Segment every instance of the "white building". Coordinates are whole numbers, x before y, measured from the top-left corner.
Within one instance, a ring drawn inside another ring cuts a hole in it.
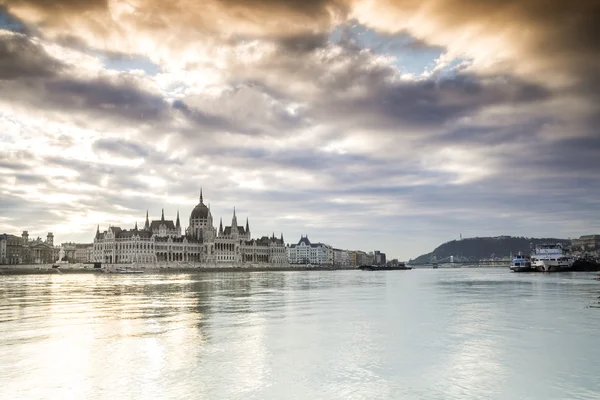
[[[6,247],[7,242],[6,235],[0,235],[0,264],[7,264],[7,245]]]
[[[351,255],[350,251],[341,249],[333,249],[333,265],[342,267],[346,267],[350,266],[351,260]]]
[[[287,256],[289,264],[316,264],[333,265],[334,253],[332,246],[321,243],[311,243],[307,236],[301,236],[300,241],[296,244],[289,245],[286,247],[287,251]]]
[[[199,203],[191,212],[188,227],[183,235],[178,212],[175,224],[172,220],[165,220],[163,209],[160,220],[150,222],[147,213],[144,229],[138,229],[137,222],[134,229],[124,230],[118,227],[111,227],[101,234],[98,226],[93,246],[93,261],[104,263],[126,263],[183,262],[224,263],[233,264],[245,262],[260,262],[280,264],[288,263],[282,234],[280,239],[264,236],[259,239],[251,239],[248,219],[245,228],[237,225],[237,217],[234,209],[231,225],[224,228],[221,221],[218,233],[213,224],[213,219],[210,209],[204,204],[201,190]]]

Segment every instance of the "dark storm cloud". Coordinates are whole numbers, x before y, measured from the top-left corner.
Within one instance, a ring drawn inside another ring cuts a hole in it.
[[[529,103],[548,99],[552,94],[543,87],[514,78],[491,81],[472,75],[459,75],[449,78],[394,82],[390,83],[387,79],[385,71],[376,71],[368,78],[356,71],[348,70],[347,74],[338,76],[326,83],[333,93],[340,92],[358,82],[365,87],[366,94],[359,96],[341,96],[335,101],[328,102],[313,108],[313,112],[323,118],[335,115],[348,121],[358,120],[367,126],[394,129],[400,126],[420,126],[425,127],[440,126],[446,122],[478,111],[492,105]],[[369,83],[364,83],[365,78]]]
[[[68,116],[74,124],[79,119],[84,126],[88,127],[101,122],[109,122],[115,124],[125,121],[134,124],[159,124],[169,120],[171,107],[160,95],[154,94],[142,88],[132,81],[126,78],[96,78],[84,79],[64,74],[55,78],[0,81],[0,89],[4,94],[3,101],[26,105],[37,112],[44,111],[58,111]]]
[[[398,70],[388,63],[376,61],[376,57],[372,52],[347,44],[336,47],[323,44],[320,35],[308,35],[298,36],[303,61],[299,63],[295,45],[282,45],[272,54],[263,57],[251,71],[243,65],[232,67],[232,76],[249,81],[261,82],[264,86],[277,89],[282,97],[305,103],[304,120],[314,123],[335,123],[346,129],[350,126],[371,129],[397,130],[400,126],[423,127],[438,127],[451,120],[475,113],[489,106],[514,105],[545,101],[553,97],[553,93],[542,84],[509,74],[495,76],[478,74],[474,72],[456,72],[449,75],[403,80],[398,80]],[[306,86],[282,85],[281,80],[288,82],[306,82]]]
[[[155,123],[169,119],[171,107],[161,95],[152,93],[143,88],[136,77],[125,74],[117,76],[101,76],[86,78],[78,77],[75,73],[75,66],[66,64],[50,56],[35,40],[24,35],[0,31],[0,89],[3,93],[2,101],[20,102],[42,110],[59,110],[67,113],[78,112],[89,115],[98,115],[110,119],[124,119],[135,122],[150,122]]]
[[[156,121],[164,119],[170,107],[166,101],[160,96],[147,92],[128,80],[124,79],[113,80],[100,78],[91,80],[80,80],[73,78],[62,78],[53,80],[45,83],[45,90],[48,97],[46,100],[54,106],[62,109],[81,110],[124,118],[131,121]]]
[[[3,33],[0,29],[0,80],[9,80],[23,78],[46,78],[53,77],[64,68],[64,64],[50,56],[41,46],[22,34],[10,33]]]
[[[545,144],[537,143],[536,150],[533,154],[518,163],[525,169],[530,171],[533,176],[545,173],[553,175],[571,182],[576,180],[581,183],[585,189],[600,188],[600,177],[597,172],[600,171],[600,135],[588,136],[563,139],[558,143]]]

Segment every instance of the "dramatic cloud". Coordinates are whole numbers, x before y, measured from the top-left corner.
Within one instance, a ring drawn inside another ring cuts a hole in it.
[[[254,235],[283,231],[287,241],[295,241],[300,234],[344,248],[380,249],[404,259],[426,252],[443,240],[472,235],[576,236],[600,231],[599,137],[600,43],[596,40],[600,6],[595,0],[550,3],[538,0],[479,2],[468,0],[364,0],[258,1],[226,0],[159,2],[154,0],[66,1],[0,0],[0,138],[4,144],[0,158],[0,231],[55,232],[58,241],[90,241],[97,223],[129,226],[141,221],[147,209],[156,218],[163,207],[170,219],[179,210],[184,221],[196,202],[201,184],[215,218],[229,219],[234,205],[240,217],[249,216]]]
[[[21,78],[32,78],[51,77],[57,74],[64,66],[61,62],[49,56],[43,47],[21,34],[13,34],[6,31],[0,31],[0,80],[9,80]]]

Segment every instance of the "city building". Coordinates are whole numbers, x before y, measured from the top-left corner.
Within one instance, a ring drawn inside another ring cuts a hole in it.
[[[32,240],[29,240],[29,236],[27,231],[23,231],[22,236],[22,257],[21,264],[34,264],[51,263],[56,261],[54,243],[54,237],[52,232],[48,233],[45,241],[38,237]]]
[[[93,253],[93,244],[89,243],[74,243],[69,242],[65,243],[62,243],[61,246],[65,253],[66,261],[72,262],[83,263],[88,263],[93,261],[92,255]]]
[[[350,254],[350,265],[353,266],[357,266],[357,252],[355,251],[351,251]]]
[[[0,264],[20,264],[22,260],[23,247],[22,238],[18,236],[9,234],[2,234],[0,237]]]
[[[577,250],[586,251],[594,251],[600,249],[600,235],[584,235],[577,239],[572,239],[572,248]]]
[[[356,265],[366,265],[367,263],[367,253],[363,251],[355,251],[356,263]]]
[[[346,267],[350,266],[351,260],[351,255],[349,251],[348,250],[338,249],[333,249],[333,265],[335,266],[342,267]]]
[[[375,260],[375,257],[373,253],[367,253],[363,251],[356,251],[356,265],[373,265]]]
[[[386,265],[386,254],[379,251],[375,251],[374,254],[374,264],[379,265]]]
[[[342,250],[340,249],[334,248],[333,251],[334,254],[333,259],[334,259],[333,264],[334,266],[338,266],[341,265],[341,256]]]
[[[327,245],[326,246],[326,254],[327,260],[325,264],[329,265],[333,265],[334,259],[334,252],[332,247]]]
[[[51,263],[56,260],[54,257],[55,253],[53,243],[53,233],[47,233],[46,241],[38,237],[30,241],[28,231],[23,231],[21,237],[9,234],[4,234],[0,235],[0,264],[32,264]]]
[[[346,267],[350,266],[350,251],[346,250],[342,250],[341,253],[341,258],[340,263],[342,267]]]
[[[178,211],[175,222],[165,219],[163,209],[160,220],[150,221],[147,211],[144,228],[139,230],[136,222],[134,229],[124,230],[119,227],[112,227],[101,233],[98,226],[94,240],[92,256],[94,262],[109,263],[127,263],[186,262],[239,264],[245,262],[259,262],[281,264],[287,263],[287,258],[283,235],[279,238],[265,236],[252,240],[248,218],[244,226],[238,225],[236,212],[234,207],[231,225],[223,227],[221,219],[218,231],[213,224],[213,217],[209,207],[203,201],[203,196],[201,191],[198,205],[191,211],[188,229],[182,230]]]
[[[321,243],[311,243],[307,236],[301,236],[300,241],[296,244],[288,245],[286,246],[288,263],[293,264],[312,264],[333,265],[334,255],[334,251],[331,246]]]

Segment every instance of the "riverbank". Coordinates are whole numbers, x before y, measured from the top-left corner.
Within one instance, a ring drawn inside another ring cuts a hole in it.
[[[358,268],[354,267],[345,267],[294,265],[286,264],[281,265],[273,264],[250,264],[218,266],[213,264],[209,265],[187,265],[164,263],[160,265],[109,264],[104,265],[100,268],[95,268],[91,265],[79,264],[68,264],[55,267],[51,264],[23,265],[0,266],[0,275],[54,274],[92,274],[115,273],[118,267],[133,270],[142,271],[146,273],[193,273],[216,272],[256,272],[279,271],[321,271],[354,270]]]

